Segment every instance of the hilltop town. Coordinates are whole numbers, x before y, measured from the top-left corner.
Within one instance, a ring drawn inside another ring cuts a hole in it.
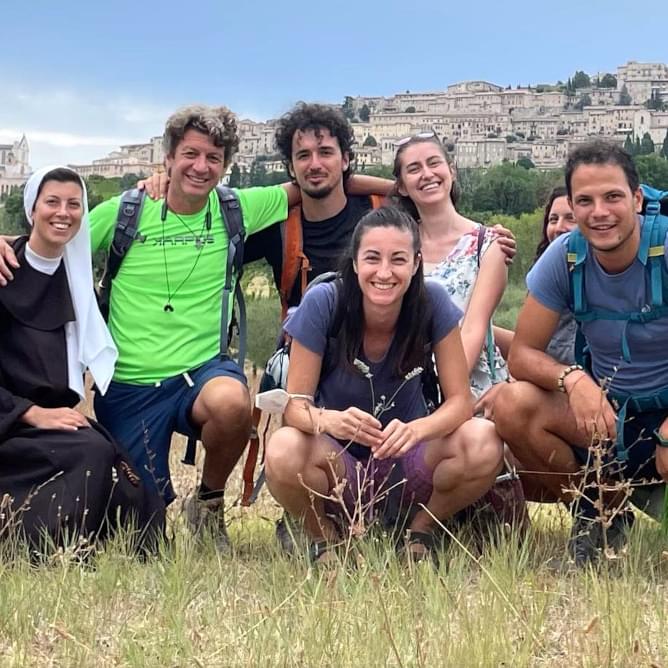
[[[352,123],[357,143],[355,148],[358,169],[391,165],[398,139],[424,131],[434,131],[448,146],[459,168],[484,168],[506,161],[528,161],[541,170],[562,166],[571,147],[593,136],[604,136],[628,145],[642,140],[659,152],[668,134],[668,65],[663,63],[640,63],[632,61],[617,67],[616,74],[602,73],[592,76],[578,71],[564,83],[507,87],[484,81],[466,81],[449,85],[445,91],[418,93],[408,91],[388,97],[346,97],[341,107]],[[70,165],[84,176],[119,177],[128,174],[148,174],[163,163],[162,136],[155,136],[145,143],[125,145],[88,165]],[[283,172],[283,165],[275,154],[273,142],[276,121],[257,122],[247,119],[239,119],[240,149],[231,168],[249,173],[260,162],[264,173]],[[29,172],[27,142],[24,137],[12,146],[0,146],[0,195],[26,179]]]

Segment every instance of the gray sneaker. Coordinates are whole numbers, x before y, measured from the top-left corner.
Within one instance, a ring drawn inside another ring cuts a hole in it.
[[[275,531],[276,538],[281,549],[284,553],[291,556],[297,553],[300,543],[305,542],[305,538],[303,530],[298,522],[293,519],[288,513],[284,513],[282,517],[276,522]]]
[[[601,524],[586,517],[578,516],[574,520],[568,544],[568,553],[574,564],[577,569],[584,568],[589,565],[594,565],[598,562],[602,545]]]
[[[196,490],[184,500],[183,509],[188,527],[194,536],[198,539],[202,539],[208,535],[212,536],[217,551],[222,554],[230,554],[232,549],[225,522],[224,513],[224,497],[205,500],[199,499]]]
[[[612,519],[611,524],[606,533],[607,545],[616,553],[622,552],[628,541],[628,536],[633,526],[635,520],[635,516],[632,510],[628,509],[616,514]]]

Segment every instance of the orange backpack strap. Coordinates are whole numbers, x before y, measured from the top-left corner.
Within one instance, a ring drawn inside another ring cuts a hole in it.
[[[374,194],[369,196],[370,201],[372,209],[377,209],[384,205],[386,201],[386,196],[382,195]]]
[[[252,427],[251,434],[248,445],[248,451],[243,471],[243,487],[241,503],[242,507],[251,505],[251,500],[254,484],[254,475],[259,453],[259,425],[262,414],[260,410],[254,406],[252,416]]]
[[[305,291],[308,280],[308,272],[311,268],[309,260],[303,251],[303,234],[301,222],[301,208],[299,205],[290,209],[288,217],[282,225],[282,233],[283,253],[279,292],[281,301],[283,318],[287,316],[288,301],[296,280],[301,272],[301,294]]]

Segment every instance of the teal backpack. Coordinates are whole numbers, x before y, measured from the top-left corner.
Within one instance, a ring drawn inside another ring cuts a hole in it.
[[[644,219],[637,258],[645,266],[649,301],[639,312],[616,312],[590,308],[586,299],[584,281],[584,265],[588,252],[588,242],[577,229],[569,234],[567,256],[569,272],[571,308],[578,325],[575,346],[576,361],[590,370],[590,361],[586,342],[580,327],[581,323],[597,320],[625,321],[622,337],[622,358],[627,362],[631,362],[631,353],[628,345],[627,332],[629,326],[646,323],[661,318],[668,318],[668,272],[665,259],[665,242],[668,231],[668,191],[660,191],[642,184]],[[608,397],[618,411],[617,426],[617,453],[620,461],[628,460],[628,453],[623,441],[623,427],[628,405],[638,412],[668,408],[668,386],[651,395],[643,396],[632,396],[609,393]]]

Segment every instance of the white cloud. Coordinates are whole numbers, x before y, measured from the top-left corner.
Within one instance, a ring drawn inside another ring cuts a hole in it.
[[[0,142],[9,143],[18,139],[25,133],[31,149],[31,165],[35,168],[54,163],[83,164],[104,156],[122,144],[143,142],[162,132],[163,125],[171,110],[149,101],[138,100],[96,92],[89,95],[62,87],[29,87],[23,84],[5,82],[0,79],[0,89],[3,93],[3,102],[0,106]]]

